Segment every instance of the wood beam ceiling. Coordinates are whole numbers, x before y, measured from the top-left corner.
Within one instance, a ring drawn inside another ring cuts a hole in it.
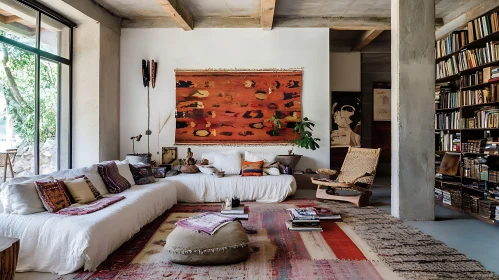
[[[260,21],[261,27],[265,30],[269,31],[272,29],[273,25],[274,15],[276,3],[276,0],[262,0],[261,3],[261,16]]]
[[[376,38],[384,31],[382,30],[367,30],[369,31],[364,31],[353,46],[351,51],[360,51],[366,47]]]
[[[168,13],[176,22],[182,28],[187,31],[193,30],[194,26],[194,23],[192,15],[189,12],[182,4],[180,0],[156,0]]]

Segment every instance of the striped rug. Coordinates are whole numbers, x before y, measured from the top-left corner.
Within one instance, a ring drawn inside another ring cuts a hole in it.
[[[221,206],[212,204],[178,204],[145,227],[128,242],[111,255],[94,273],[82,272],[60,278],[81,280],[94,279],[260,279],[392,279],[398,278],[369,248],[350,226],[342,222],[322,221],[323,232],[291,232],[286,229],[285,222],[290,218],[285,209],[292,207],[305,207],[318,205],[314,200],[289,200],[279,204],[245,203],[250,209],[250,219],[242,222],[248,234],[253,253],[247,261],[234,265],[212,266],[189,266],[172,264],[166,260],[162,252],[168,234],[174,229],[176,221],[202,212],[219,211]]]

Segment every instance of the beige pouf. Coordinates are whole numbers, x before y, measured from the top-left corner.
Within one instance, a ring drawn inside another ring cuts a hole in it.
[[[173,263],[191,265],[217,265],[238,263],[245,260],[249,257],[251,251],[249,245],[249,240],[244,228],[239,221],[235,221],[229,223],[216,231],[213,235],[198,232],[180,227],[177,227],[168,235],[164,249],[167,259]]]

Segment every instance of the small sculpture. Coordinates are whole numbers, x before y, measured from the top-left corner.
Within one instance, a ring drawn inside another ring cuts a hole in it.
[[[196,161],[193,157],[193,154],[190,148],[188,148],[186,158],[182,161],[181,172],[184,173],[195,173],[199,172],[199,170],[197,166],[195,165]]]

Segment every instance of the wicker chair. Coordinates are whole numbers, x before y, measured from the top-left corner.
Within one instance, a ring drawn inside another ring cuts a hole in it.
[[[17,152],[17,149],[7,149],[6,152],[1,152],[0,155],[0,168],[4,168],[3,177],[3,182],[5,182],[7,177],[7,168],[11,169],[10,170],[11,175],[12,179],[15,176],[13,170],[13,166]]]
[[[338,175],[335,180],[318,178],[312,178],[312,183],[319,185],[318,186],[316,197],[318,199],[333,200],[347,201],[355,204],[360,207],[368,205],[369,199],[372,194],[370,190],[373,183],[380,154],[381,149],[370,149],[349,147],[349,149],[339,173],[337,171],[329,169],[320,169],[316,172],[321,175]],[[345,190],[354,191],[360,193],[359,195],[354,195],[342,196],[337,194],[336,190]]]

